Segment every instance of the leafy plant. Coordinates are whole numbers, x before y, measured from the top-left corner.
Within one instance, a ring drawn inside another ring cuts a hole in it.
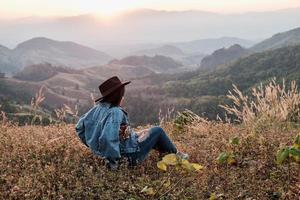
[[[240,139],[238,137],[234,137],[230,139],[228,143],[228,150],[219,154],[219,156],[217,158],[217,163],[221,165],[224,164],[229,165],[233,165],[237,163],[236,160],[236,146],[239,145],[240,141]]]
[[[202,118],[193,112],[187,109],[186,109],[182,112],[178,112],[176,118],[175,118],[173,123],[174,125],[174,127],[177,132],[181,131],[187,126],[195,122],[206,121],[206,120]]]
[[[281,165],[282,164],[285,162],[300,162],[300,132],[296,137],[292,146],[288,147],[284,147],[279,150],[278,151],[276,156],[276,160],[277,164]]]
[[[167,154],[169,155],[165,155],[161,161],[157,162],[157,168],[161,170],[168,173],[167,177],[163,180],[159,187],[155,190],[151,187],[144,187],[142,191],[140,192],[153,196],[159,196],[158,199],[160,199],[176,188],[183,179],[184,178],[188,176],[188,174],[202,170],[203,168],[204,167],[199,164],[195,163],[190,163],[188,160],[180,158],[178,155],[174,154]],[[182,174],[175,183],[171,183],[170,179],[175,176],[174,173],[176,171],[180,174]],[[165,192],[159,192],[163,189],[161,188],[165,188]]]

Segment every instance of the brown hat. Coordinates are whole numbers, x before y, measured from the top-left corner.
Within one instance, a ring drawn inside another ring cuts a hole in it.
[[[114,76],[105,81],[98,87],[102,95],[103,96],[99,98],[94,101],[97,102],[101,100],[105,97],[112,93],[122,86],[124,86],[130,83],[132,81],[129,81],[122,83],[118,77],[116,76]]]

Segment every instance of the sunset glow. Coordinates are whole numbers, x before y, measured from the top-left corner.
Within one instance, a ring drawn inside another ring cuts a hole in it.
[[[12,17],[37,16],[64,16],[85,14],[89,13],[105,16],[110,16],[115,15],[122,11],[146,8],[148,9],[165,10],[199,10],[223,13],[236,13],[256,11],[263,11],[284,9],[289,8],[300,7],[300,0],[214,0],[210,1],[204,0],[184,0],[186,1],[178,0],[0,0],[0,8],[1,18]]]

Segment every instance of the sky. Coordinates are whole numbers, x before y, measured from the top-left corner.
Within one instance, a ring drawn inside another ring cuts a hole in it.
[[[299,7],[300,7],[300,0],[0,0],[0,18],[13,18],[33,16],[68,16],[86,14],[93,14],[107,16],[112,16],[124,11],[130,10],[141,9],[172,10],[180,11],[181,10],[199,10],[223,13],[239,13],[257,11],[268,11]]]

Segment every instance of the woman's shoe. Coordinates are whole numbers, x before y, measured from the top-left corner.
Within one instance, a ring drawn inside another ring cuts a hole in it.
[[[189,155],[185,153],[181,152],[177,152],[176,154],[179,158],[187,160],[189,159]]]

